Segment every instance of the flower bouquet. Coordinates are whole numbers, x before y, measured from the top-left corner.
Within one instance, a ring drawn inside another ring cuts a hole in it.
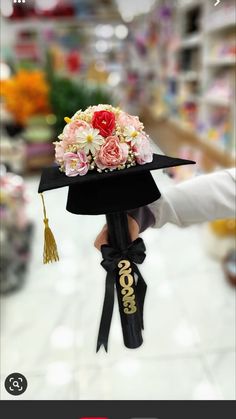
[[[79,110],[71,119],[67,117],[64,119],[67,123],[63,131],[58,137],[60,141],[55,141],[56,162],[60,165],[60,170],[70,177],[86,175],[89,170],[94,170],[98,172],[120,170],[140,164],[150,163],[153,159],[153,155],[149,138],[145,132],[144,127],[137,116],[132,116],[121,110],[110,105],[99,105],[90,107],[83,111]]]
[[[108,227],[108,245],[103,245],[101,249],[103,259],[101,264],[107,273],[103,308],[97,344],[97,351],[102,345],[107,350],[114,303],[114,294],[116,289],[124,341],[125,346],[132,349],[137,348],[142,344],[143,314],[143,309],[146,290],[146,284],[137,266],[145,260],[145,246],[141,237],[131,243],[128,229],[127,216],[128,210],[146,205],[158,199],[161,195],[150,171],[163,168],[193,163],[192,161],[169,157],[163,155],[153,154],[150,141],[139,118],[128,114],[122,110],[108,105],[89,106],[85,111],[78,110],[72,118],[65,117],[66,125],[55,144],[55,154],[57,166],[47,168],[43,171],[39,187],[39,193],[60,187],[69,186],[66,210],[75,214],[105,214]],[[44,212],[45,234],[44,263],[59,259],[54,238],[49,228],[43,196],[42,196]]]

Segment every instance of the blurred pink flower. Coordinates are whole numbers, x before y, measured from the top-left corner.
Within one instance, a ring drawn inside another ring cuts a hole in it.
[[[58,142],[53,143],[55,144],[55,157],[56,163],[57,161],[60,165],[63,162],[64,158],[64,153],[65,151],[62,141]]]
[[[96,163],[99,168],[102,169],[108,168],[113,169],[117,168],[118,166],[123,164],[126,162],[128,155],[129,148],[127,144],[125,143],[121,143],[119,142],[119,138],[116,136],[109,136],[105,141],[105,142],[101,147],[96,157]]]
[[[137,116],[133,116],[128,114],[125,112],[121,111],[118,116],[117,119],[117,123],[123,128],[131,126],[135,128],[136,130],[140,130],[143,129],[143,124],[142,124]]]
[[[64,154],[65,174],[70,177],[76,176],[78,175],[82,176],[86,174],[88,171],[88,164],[87,157],[84,151],[79,151],[76,153],[68,152]]]
[[[137,140],[132,149],[135,155],[136,160],[138,164],[142,165],[146,163],[150,163],[153,159],[153,154],[150,141],[145,135],[142,135],[142,137],[137,139]]]

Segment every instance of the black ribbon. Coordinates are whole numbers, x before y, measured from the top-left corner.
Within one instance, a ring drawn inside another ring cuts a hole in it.
[[[136,264],[141,264],[144,260],[146,256],[145,251],[146,250],[145,245],[142,239],[138,238],[129,245],[126,249],[120,250],[114,248],[109,245],[103,245],[101,248],[103,259],[101,264],[107,272],[105,290],[105,295],[99,331],[97,343],[97,353],[102,345],[103,345],[107,352],[109,334],[114,306],[114,291],[117,272],[117,266],[120,260],[125,259],[130,261],[132,270],[137,276],[137,281],[134,287],[136,298],[138,303],[138,307],[140,322],[140,326],[143,330],[143,310],[145,297],[147,286]]]

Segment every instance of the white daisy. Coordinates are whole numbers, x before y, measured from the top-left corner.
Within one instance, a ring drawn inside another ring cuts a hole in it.
[[[104,138],[99,134],[99,130],[91,127],[88,128],[81,128],[76,131],[76,142],[79,144],[80,148],[84,150],[86,154],[89,154],[90,151],[95,156],[96,150],[100,149],[101,146],[104,142]]]
[[[128,126],[130,127],[125,127],[123,133],[126,142],[130,142],[132,146],[133,145],[135,144],[137,140],[141,138],[140,133],[140,132],[136,130],[133,126]]]

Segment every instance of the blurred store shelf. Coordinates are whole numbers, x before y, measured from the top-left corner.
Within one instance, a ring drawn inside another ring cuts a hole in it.
[[[190,128],[188,124],[181,123],[178,119],[171,118],[170,123],[174,125],[176,129],[181,130],[179,131],[189,136],[191,136],[192,144],[196,145],[206,153],[210,158],[214,159],[216,165],[227,167],[233,167],[235,164],[235,158],[233,155],[229,155],[227,151],[221,150],[218,146],[213,143],[209,142],[208,138],[202,138],[196,134],[192,128]]]
[[[216,59],[210,59],[204,62],[205,67],[206,66],[213,67],[215,66],[218,67],[231,66],[235,66],[236,64],[236,59],[233,55],[232,57],[223,57]]]
[[[145,115],[147,116],[144,118],[145,124],[149,130],[153,140],[167,153],[176,153],[177,151],[183,144],[188,145],[200,151],[207,162],[206,167],[205,165],[201,168],[207,171],[215,167],[233,167],[235,164],[235,154],[230,154],[226,151],[219,148],[214,142],[210,142],[207,138],[203,138],[196,134],[194,129],[187,124],[181,121],[177,118],[169,118],[166,114],[158,115],[154,113],[148,115],[146,110]],[[197,165],[200,166],[200,160]],[[176,144],[172,144],[174,140]],[[208,160],[210,163],[208,166]]]
[[[205,32],[208,33],[219,31],[223,31],[230,28],[234,28],[235,26],[235,14],[233,10],[231,10],[233,11],[226,16],[224,14],[220,15],[221,14],[218,15],[216,21],[209,24],[210,23],[206,21],[205,26]]]
[[[226,98],[208,95],[201,97],[201,101],[206,103],[210,105],[217,106],[230,107],[232,103],[232,101],[231,100]]]
[[[180,43],[180,47],[183,48],[190,48],[195,47],[202,43],[202,35],[199,33],[194,33],[193,35],[183,38],[183,39]]]
[[[179,73],[178,78],[181,81],[189,81],[189,82],[198,80],[200,76],[198,72],[194,71],[184,71]]]

